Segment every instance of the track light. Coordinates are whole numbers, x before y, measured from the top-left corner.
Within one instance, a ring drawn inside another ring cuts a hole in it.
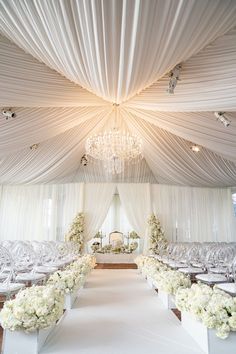
[[[6,120],[8,120],[8,119],[16,117],[16,116],[15,112],[12,112],[11,109],[4,109],[3,108],[2,113]]]
[[[196,145],[197,144],[192,144],[190,147],[190,148],[193,152],[198,153],[200,150],[200,146]]]
[[[83,166],[87,166],[88,162],[88,159],[86,154],[84,154],[81,159],[80,162]]]
[[[217,119],[218,120],[226,127],[228,127],[229,126],[231,122],[227,117],[225,114],[225,112],[214,112],[214,114]]]
[[[34,144],[30,146],[30,149],[33,150],[37,150],[39,146],[38,142],[37,144]]]
[[[182,67],[180,63],[173,68],[169,74],[170,79],[169,84],[169,88],[168,86],[167,92],[170,94],[174,94],[174,90],[177,84],[177,81],[181,80],[179,78],[180,74],[180,70]]]

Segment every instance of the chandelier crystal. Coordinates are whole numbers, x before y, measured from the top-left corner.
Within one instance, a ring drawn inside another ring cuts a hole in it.
[[[104,166],[108,173],[113,174],[118,174],[124,171],[125,165],[127,163],[136,163],[142,159],[142,140],[138,136],[123,132],[116,128],[114,128],[109,131],[92,136],[87,139],[85,147],[86,149],[86,154],[96,160],[103,161]]]

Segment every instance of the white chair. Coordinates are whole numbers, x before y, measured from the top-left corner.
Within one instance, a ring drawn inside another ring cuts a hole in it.
[[[123,233],[122,233],[118,231],[114,231],[109,234],[109,242],[112,246],[113,247],[119,247],[123,245],[124,245],[124,237]]]

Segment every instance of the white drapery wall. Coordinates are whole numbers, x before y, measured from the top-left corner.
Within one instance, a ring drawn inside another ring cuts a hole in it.
[[[2,186],[0,190],[3,192],[0,195],[0,240],[8,239],[15,240],[15,239],[28,240],[47,240],[64,239],[64,235],[68,229],[71,222],[77,213],[83,209],[83,184],[66,184],[62,185],[45,185],[23,186]]]
[[[120,195],[121,202],[127,215],[127,217],[134,230],[138,233],[141,238],[140,240],[144,244],[140,244],[140,248],[146,252],[148,247],[148,236],[147,219],[150,214],[152,209],[151,207],[150,188],[150,184],[140,184],[118,184],[117,186],[119,195]]]
[[[0,186],[0,239],[45,240],[63,240],[73,219],[78,212],[84,211],[86,225],[85,240],[91,239],[100,228],[107,214],[117,186],[123,208],[132,227],[141,237],[144,245],[140,244],[140,249],[148,250],[147,217],[153,210],[159,217],[168,239],[174,241],[236,241],[236,219],[233,214],[231,188],[199,188],[159,185],[155,184],[91,184],[75,183],[73,184],[14,186]]]
[[[121,232],[125,235],[129,234],[127,233],[131,231],[132,231],[132,227],[129,222],[125,211],[120,199],[119,194],[116,193],[113,197],[108,213],[102,225],[101,229],[102,233],[108,236],[109,234],[110,233],[116,230]],[[109,242],[108,237],[107,237],[106,241]]]
[[[84,207],[84,211],[86,219],[85,228],[85,240],[88,241],[92,239],[101,227],[104,220],[107,214],[113,197],[116,189],[116,185],[111,183],[111,184],[98,183],[96,184],[86,184],[85,186]]]
[[[167,236],[170,241],[185,241],[190,242],[197,241],[201,242],[208,241],[236,241],[236,219],[233,214],[232,193],[230,188],[197,188],[161,185],[152,185],[151,189],[152,193],[153,210],[158,216]]]

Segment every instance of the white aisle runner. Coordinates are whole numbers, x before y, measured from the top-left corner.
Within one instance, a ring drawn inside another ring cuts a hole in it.
[[[185,354],[202,353],[195,343],[181,327],[180,323],[176,317],[169,311],[163,308],[154,290],[149,289],[146,283],[137,272],[137,270],[107,270],[101,269],[93,271],[86,284],[86,288],[81,291],[81,294],[74,307],[65,317],[55,333],[48,341],[42,352],[44,354]]]

